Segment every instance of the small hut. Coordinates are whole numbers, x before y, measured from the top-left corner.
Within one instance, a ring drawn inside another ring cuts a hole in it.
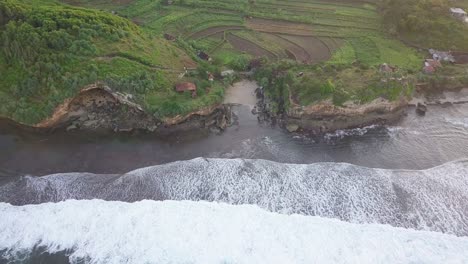
[[[164,37],[165,39],[171,41],[175,41],[176,39],[176,37],[170,34],[166,33],[165,32]]]
[[[197,55],[200,59],[207,61],[211,61],[211,57],[206,53],[202,51],[199,51]]]
[[[187,91],[191,92],[193,98],[197,96],[197,88],[195,84],[190,82],[182,82],[184,83],[180,83],[176,84],[175,88],[176,92],[183,93]]]

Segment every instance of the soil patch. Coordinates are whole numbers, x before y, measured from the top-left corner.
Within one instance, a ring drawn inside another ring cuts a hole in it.
[[[260,57],[265,56],[269,58],[276,58],[275,54],[250,41],[240,37],[233,34],[228,34],[226,38],[229,42],[234,48],[235,49],[252,55],[256,57]]]
[[[308,52],[302,47],[296,44],[295,43],[284,38],[279,35],[270,35],[269,38],[276,43],[284,48],[289,58],[298,61],[298,62],[309,63],[312,59]]]
[[[451,54],[453,55],[457,64],[468,64],[468,53],[460,52],[452,52]]]
[[[290,41],[304,49],[308,54],[309,58],[307,62],[314,63],[324,61],[330,59],[331,55],[330,51],[326,45],[316,37],[308,36],[281,35],[281,37],[286,39]]]
[[[258,87],[257,83],[253,81],[243,80],[242,81],[235,83],[226,90],[224,102],[226,104],[230,103],[231,104],[238,104],[254,106],[258,102],[255,95],[255,91]]]

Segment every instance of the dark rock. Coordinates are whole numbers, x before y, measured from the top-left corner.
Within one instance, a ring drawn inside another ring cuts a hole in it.
[[[416,113],[423,116],[424,115],[426,114],[427,110],[427,106],[425,104],[419,103],[418,102],[416,109]]]

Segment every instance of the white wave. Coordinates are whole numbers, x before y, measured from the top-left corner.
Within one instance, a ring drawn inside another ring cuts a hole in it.
[[[468,118],[445,118],[445,120],[446,122],[456,126],[459,127],[468,128]]]
[[[69,201],[64,202],[22,206],[18,207],[0,202],[0,251],[4,252],[3,257],[9,259],[24,255],[38,247],[47,248],[49,254],[69,250],[71,262],[77,263],[85,258],[88,263],[204,263],[373,263],[468,263],[468,238],[430,232],[410,230],[375,224],[358,225],[325,218],[295,215],[280,215],[262,210],[255,206],[236,206],[206,202],[144,201],[135,203],[109,202],[97,200]]]
[[[21,205],[30,203],[55,202],[70,199],[92,199],[117,200],[131,202],[147,199],[156,200],[173,200],[214,201],[235,204],[254,204],[270,211],[287,214],[314,215],[333,218],[356,223],[378,223],[414,229],[442,232],[464,236],[468,234],[468,161],[453,162],[428,170],[418,171],[374,169],[339,163],[319,163],[306,165],[278,163],[264,160],[218,159],[198,159],[177,162],[136,170],[123,175],[59,174],[42,177],[23,177],[0,187],[0,201]]]
[[[343,139],[346,137],[355,136],[362,136],[366,134],[370,131],[380,127],[381,126],[375,125],[369,125],[371,126],[366,126],[361,128],[347,129],[341,130],[337,130],[331,133],[327,133],[324,135],[324,139],[328,141]]]

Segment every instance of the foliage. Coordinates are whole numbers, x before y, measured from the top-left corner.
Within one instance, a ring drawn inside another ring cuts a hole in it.
[[[388,31],[393,34],[398,34],[410,41],[425,48],[451,49],[454,50],[468,50],[468,26],[450,16],[449,9],[452,3],[448,0],[383,0],[380,8]]]
[[[74,96],[82,87],[97,81],[105,81],[114,89],[133,94],[138,102],[156,115],[163,117],[167,114],[174,115],[184,113],[219,101],[222,94],[222,86],[209,90],[206,83],[198,83],[202,89],[198,98],[194,100],[190,97],[179,95],[172,90],[177,76],[174,72],[183,72],[186,61],[192,61],[186,54],[172,44],[159,38],[152,38],[138,26],[126,19],[113,13],[69,6],[58,3],[54,0],[6,0],[0,2],[0,70],[2,74],[0,81],[0,115],[7,116],[24,123],[33,124],[49,116],[55,108],[67,98]],[[138,13],[136,7],[128,14]],[[100,0],[99,4],[106,5],[105,0]],[[173,98],[176,102],[177,108],[172,103]]]

